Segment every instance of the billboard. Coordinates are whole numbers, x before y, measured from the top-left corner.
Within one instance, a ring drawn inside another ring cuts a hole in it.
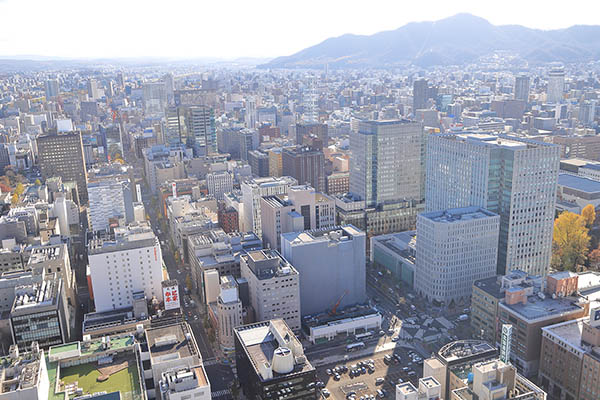
[[[507,364],[510,364],[510,357],[512,337],[512,325],[508,324],[503,324],[502,327],[501,341],[500,350],[500,359]]]
[[[176,283],[173,285],[163,286],[163,299],[164,297],[165,310],[177,309],[180,308],[180,304],[179,291],[178,285]]]

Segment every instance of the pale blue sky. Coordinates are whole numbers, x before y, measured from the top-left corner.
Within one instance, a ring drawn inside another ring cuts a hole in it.
[[[30,54],[63,57],[122,57],[155,56],[192,58],[197,57],[270,57],[290,54],[328,38],[346,33],[367,34],[398,28],[408,22],[440,19],[462,12],[469,12],[487,19],[494,24],[519,24],[534,28],[547,29],[563,28],[576,24],[599,24],[600,2],[592,0],[551,1],[509,0],[496,1],[468,0],[423,1],[415,0],[298,0],[98,0],[0,0],[0,55]]]

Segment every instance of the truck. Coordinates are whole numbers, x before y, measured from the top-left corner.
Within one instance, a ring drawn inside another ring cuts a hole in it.
[[[459,321],[464,321],[468,320],[469,316],[466,314],[462,314],[456,319]]]

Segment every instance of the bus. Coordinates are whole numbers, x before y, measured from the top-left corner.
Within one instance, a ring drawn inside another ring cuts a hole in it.
[[[364,332],[366,333],[356,334],[355,336],[356,340],[360,340],[368,338],[372,336],[373,336],[373,332]]]
[[[363,349],[365,346],[366,345],[362,342],[355,342],[357,343],[353,343],[346,346],[346,351],[349,352],[350,352]]]

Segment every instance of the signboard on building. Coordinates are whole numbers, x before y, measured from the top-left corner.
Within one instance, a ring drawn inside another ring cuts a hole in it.
[[[509,365],[510,361],[511,344],[512,338],[512,325],[508,324],[503,324],[502,329],[500,349],[500,360]]]
[[[165,310],[177,309],[180,308],[179,288],[175,280],[175,284],[171,285],[167,285],[163,286],[163,295],[165,307]]]

